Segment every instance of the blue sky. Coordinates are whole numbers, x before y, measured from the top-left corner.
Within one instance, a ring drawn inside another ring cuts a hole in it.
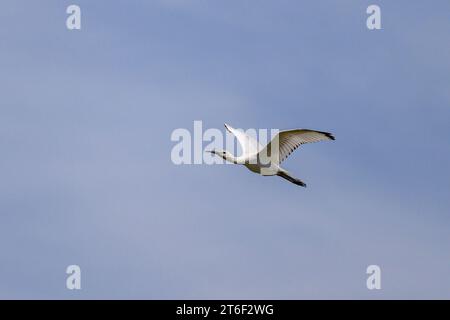
[[[442,0],[428,1],[183,1],[179,0],[125,1],[41,1],[3,0],[0,12],[0,245],[0,298],[130,298],[147,299],[190,298],[326,298],[450,298],[450,150],[449,146],[450,126],[450,2]],[[196,165],[175,167],[170,160],[172,130],[179,128],[192,129],[194,120],[202,120],[205,128],[221,128],[224,122],[240,128],[311,128],[335,133],[336,142],[302,146],[283,165],[309,185],[305,190],[278,178],[260,177],[241,167]],[[70,31],[65,28],[66,6],[76,2],[82,9],[82,31]],[[65,268],[72,263],[82,267],[82,291],[67,291]],[[372,263],[382,267],[382,290],[367,291],[365,270]],[[365,26],[367,6],[374,3],[382,8],[382,30],[370,31]]]

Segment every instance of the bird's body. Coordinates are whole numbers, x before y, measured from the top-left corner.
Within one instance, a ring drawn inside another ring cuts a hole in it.
[[[241,156],[237,157],[226,151],[220,150],[212,150],[210,152],[219,156],[226,160],[235,164],[240,164],[245,166],[251,171],[266,176],[272,176],[277,175],[295,184],[306,187],[304,182],[290,175],[288,171],[280,167],[280,163],[286,159],[290,154],[302,144],[316,142],[324,140],[336,140],[332,134],[325,132],[306,129],[297,129],[281,131],[264,147],[252,137],[226,124],[225,128],[236,137],[241,146],[243,152]]]

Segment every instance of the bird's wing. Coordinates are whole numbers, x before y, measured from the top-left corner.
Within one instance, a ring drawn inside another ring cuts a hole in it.
[[[256,154],[262,149],[262,147],[255,138],[245,133],[226,124],[224,124],[225,128],[236,137],[238,141],[241,146],[243,155],[247,155]]]
[[[281,131],[271,140],[272,141],[268,144],[260,151],[259,156],[271,157],[278,164],[285,160],[293,151],[303,144],[317,142],[325,140],[335,140],[334,136],[330,133],[312,130],[304,129],[295,129],[291,130]],[[275,151],[272,155],[272,150]]]

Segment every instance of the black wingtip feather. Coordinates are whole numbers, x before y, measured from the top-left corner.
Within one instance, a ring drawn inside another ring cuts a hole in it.
[[[335,140],[335,136],[334,138],[333,134],[326,132],[320,132],[325,135],[330,139],[333,140]]]

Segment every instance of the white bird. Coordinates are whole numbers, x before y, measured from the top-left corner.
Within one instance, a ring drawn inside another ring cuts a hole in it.
[[[242,150],[242,155],[237,157],[224,150],[212,150],[207,152],[217,155],[230,162],[236,164],[240,164],[245,166],[253,172],[266,176],[272,176],[277,175],[299,186],[306,187],[306,184],[301,180],[291,176],[289,172],[280,167],[280,163],[286,159],[293,151],[303,144],[316,142],[326,140],[335,140],[335,138],[331,133],[305,129],[296,129],[281,131],[264,147],[254,138],[239,130],[233,128],[225,123],[225,128],[237,138]]]

